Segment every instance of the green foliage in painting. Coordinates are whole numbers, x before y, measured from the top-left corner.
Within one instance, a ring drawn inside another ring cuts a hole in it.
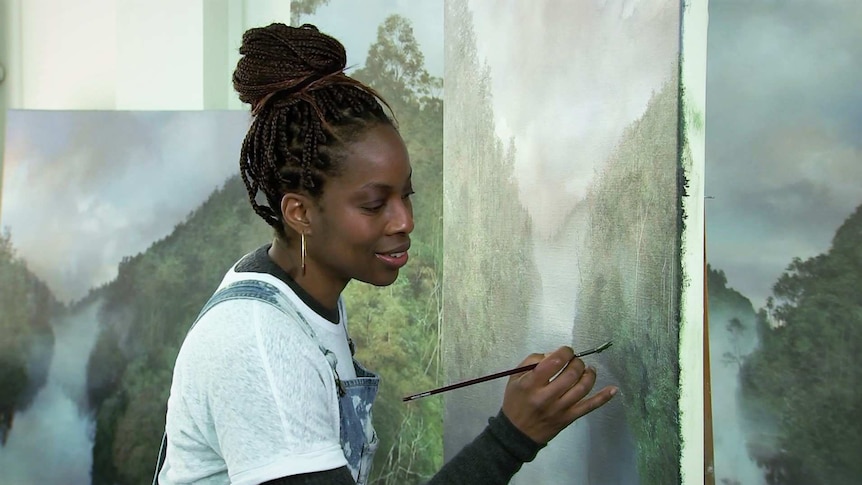
[[[771,484],[799,485],[842,484],[858,483],[862,470],[859,454],[862,443],[862,370],[857,361],[862,352],[862,253],[862,205],[837,230],[828,252],[806,260],[795,258],[777,281],[765,308],[758,313],[760,347],[747,358],[741,370],[743,396],[752,413],[774,425],[774,429],[763,431],[773,434],[774,448],[762,450],[754,456],[767,471],[767,481]]]
[[[0,234],[0,319],[0,404],[0,444],[4,443],[7,434],[13,423],[14,412],[27,406],[34,396],[36,390],[43,385],[46,379],[53,346],[53,332],[50,326],[50,319],[62,308],[45,284],[30,271],[23,260],[17,256],[11,242],[11,235],[6,231]]]
[[[750,300],[729,285],[724,272],[707,265],[706,273],[709,343],[709,378],[714,442],[715,470],[716,483],[724,485],[742,485],[752,483],[761,483],[762,472],[755,467],[747,455],[754,449],[773,446],[755,430],[763,427],[764,419],[752,419],[743,411],[739,394],[739,372],[746,358],[757,345],[757,316]]]
[[[389,103],[409,151],[413,171],[415,228],[411,238],[410,261],[394,285],[383,289],[355,283],[348,287],[345,297],[350,312],[351,332],[357,344],[357,358],[382,374],[379,397],[374,409],[374,423],[381,440],[372,475],[372,482],[382,484],[404,484],[419,483],[430,477],[442,464],[442,406],[439,401],[430,400],[404,404],[400,397],[440,384],[440,333],[442,302],[442,194],[443,158],[443,103],[435,94],[443,81],[428,74],[424,66],[424,57],[407,19],[394,15],[387,18],[379,28],[376,42],[370,47],[366,65],[354,73],[355,77],[375,88]]]
[[[745,357],[752,351],[757,342],[757,335],[756,314],[749,299],[727,285],[727,279],[725,273],[707,265],[707,282],[708,296],[710,356],[711,368],[718,370],[716,366],[733,367],[733,371],[737,372],[744,362]]]
[[[627,421],[636,441],[638,472],[641,485],[664,485],[680,481],[679,366],[678,362],[680,269],[679,200],[676,181],[679,168],[676,125],[678,94],[676,79],[672,79],[651,100],[645,114],[625,131],[617,148],[584,202],[589,206],[588,243],[578,302],[576,327],[586,329],[587,335],[606,335],[614,341],[614,350],[605,356],[613,374],[618,377]]]
[[[444,127],[447,166],[444,184],[444,211],[447,223],[443,232],[448,250],[444,262],[446,303],[445,318],[447,323],[446,351],[450,382],[475,376],[460,373],[464,369],[475,371],[480,361],[484,366],[512,365],[512,356],[501,356],[494,350],[501,337],[513,342],[522,342],[527,330],[527,302],[537,282],[537,273],[530,256],[530,218],[519,200],[517,185],[513,177],[515,150],[511,143],[505,145],[495,133],[489,73],[478,61],[471,17],[465,2],[447,2],[446,76],[447,104],[457,107],[459,115],[448,118]],[[496,357],[502,357],[505,363],[495,363]]]
[[[154,243],[143,253],[125,258],[119,266],[117,279],[93,292],[104,301],[100,316],[101,332],[88,363],[88,392],[91,405],[97,409],[93,464],[93,484],[144,483],[151,480],[162,432],[173,364],[184,336],[200,309],[215,289],[225,272],[239,257],[263,243],[271,234],[270,229],[258,219],[249,206],[246,191],[239,177],[232,177],[168,236]]]
[[[442,407],[431,401],[405,407],[399,397],[438,384],[440,364],[439,328],[441,307],[442,215],[442,101],[431,94],[441,81],[428,75],[408,21],[393,16],[381,26],[377,43],[371,47],[369,64],[354,75],[378,89],[392,103],[409,150],[414,173],[416,227],[410,252],[410,261],[395,284],[384,289],[353,282],[343,294],[348,310],[350,332],[357,346],[357,358],[383,378],[373,420],[381,440],[373,477],[376,484],[407,484],[425,481],[442,463]],[[116,280],[95,291],[105,300],[100,317],[102,330],[88,365],[89,398],[97,410],[93,473],[94,484],[148,483],[151,477],[161,438],[173,364],[186,331],[231,264],[272,237],[271,229],[253,213],[247,201],[247,194],[239,177],[232,177],[169,235],[140,254],[122,260]],[[408,82],[395,82],[390,76],[410,71]],[[406,53],[379,48],[396,42]],[[388,66],[384,72],[370,66]]]
[[[440,104],[439,91],[442,87],[442,80],[429,74],[424,65],[424,55],[413,34],[412,26],[407,18],[392,14],[378,29],[377,41],[370,47],[365,66],[355,74],[357,78],[369,83],[384,96],[399,118],[403,115],[409,115],[403,112],[415,106],[422,108],[429,103]]]

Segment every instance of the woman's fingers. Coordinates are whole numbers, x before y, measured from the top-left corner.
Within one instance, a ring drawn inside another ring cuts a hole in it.
[[[596,371],[592,368],[586,368],[578,375],[578,379],[567,388],[561,394],[558,400],[558,404],[560,408],[567,408],[574,405],[588,395],[594,386],[596,379]]]
[[[597,409],[607,403],[617,394],[618,390],[615,386],[608,386],[586,399],[581,399],[567,411],[567,418],[569,421],[573,421],[582,417]]]
[[[547,392],[550,398],[555,399],[559,399],[566,394],[583,379],[586,370],[584,362],[577,358],[575,358],[567,364],[563,370],[547,384]]]
[[[571,347],[562,347],[549,354],[532,354],[522,361],[521,366],[537,363],[533,370],[511,376],[504,395],[503,412],[518,429],[538,443],[546,443],[576,419],[600,407],[611,399],[617,391],[615,387],[606,387],[591,397],[587,397],[594,387],[596,380],[596,369],[587,369],[581,359],[575,357]]]
[[[546,355],[531,372],[523,376],[522,382],[529,387],[545,387],[553,376],[558,374],[575,355],[571,347],[564,346],[551,353]]]

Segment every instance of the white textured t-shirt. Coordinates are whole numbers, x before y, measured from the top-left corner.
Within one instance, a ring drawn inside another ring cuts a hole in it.
[[[160,484],[255,484],[286,476],[338,468],[347,464],[340,445],[338,396],[333,371],[317,344],[308,337],[298,323],[270,304],[256,300],[234,299],[215,304],[197,323],[187,336],[177,357],[168,405],[166,430],[168,441],[165,464],[159,476]],[[222,281],[220,288],[239,280],[257,279],[274,285],[291,300],[312,327],[321,344],[337,355],[337,371],[342,380],[355,378],[345,325],[346,319],[342,300],[338,302],[340,323],[333,324],[314,312],[285,284],[274,276],[258,273],[237,273],[231,270]]]

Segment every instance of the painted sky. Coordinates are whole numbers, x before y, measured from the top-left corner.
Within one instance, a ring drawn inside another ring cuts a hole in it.
[[[331,0],[328,4],[321,7],[312,15],[303,17],[300,22],[315,24],[323,32],[333,36],[344,44],[347,52],[349,66],[360,67],[364,64],[370,46],[376,41],[378,26],[390,15],[397,14],[409,19],[413,27],[413,32],[425,57],[425,67],[431,75],[443,77],[443,0]]]
[[[749,297],[756,308],[762,306],[777,278],[794,257],[809,258],[826,251],[837,228],[862,201],[862,69],[862,2],[829,0],[754,1],[746,0],[710,0],[709,11],[706,136],[706,195],[713,198],[706,200],[707,249],[709,263],[727,273],[728,284]]]
[[[589,188],[620,141],[625,128],[642,116],[652,96],[674,76],[679,47],[679,9],[677,0],[551,0],[542,2],[473,0],[468,3],[473,13],[479,60],[490,68],[496,131],[502,140],[514,139],[517,146],[514,170],[522,202],[529,212],[536,232],[549,239],[555,234],[576,205],[584,199]]]
[[[91,287],[108,282],[116,276],[117,265],[124,256],[132,256],[144,250],[153,242],[164,237],[232,174],[237,172],[239,147],[247,127],[248,115],[243,112],[151,112],[9,111],[7,121],[0,226],[10,231],[16,251],[61,300],[70,301],[84,296]]]

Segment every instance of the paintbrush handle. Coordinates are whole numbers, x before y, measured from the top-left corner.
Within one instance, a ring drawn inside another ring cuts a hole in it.
[[[534,369],[539,363],[535,363],[529,365],[507,370],[484,376],[457,383],[442,387],[405,397],[401,400],[405,402],[460,388],[492,380],[499,378],[516,374]]]
[[[539,363],[535,363],[529,365],[507,370],[484,376],[457,383],[423,392],[404,397],[401,401],[406,402],[448,391],[512,375],[528,371],[534,369]],[[611,342],[608,342],[599,347],[575,354],[572,359],[600,352],[610,347]]]

